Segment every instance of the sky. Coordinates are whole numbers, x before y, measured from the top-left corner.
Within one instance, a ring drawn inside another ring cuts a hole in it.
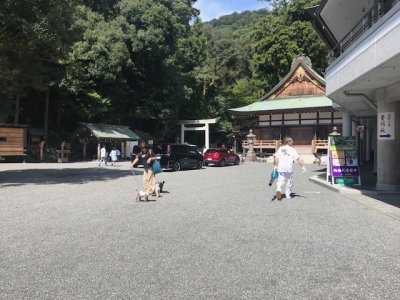
[[[215,18],[235,12],[239,12],[247,10],[255,10],[267,7],[267,1],[249,0],[197,0],[194,6],[200,10],[200,16],[203,21],[208,21]]]

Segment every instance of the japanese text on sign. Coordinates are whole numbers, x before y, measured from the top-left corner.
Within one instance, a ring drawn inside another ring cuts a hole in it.
[[[394,140],[395,138],[394,126],[395,124],[395,112],[384,112],[378,114],[378,133],[377,131],[378,136],[378,140]]]

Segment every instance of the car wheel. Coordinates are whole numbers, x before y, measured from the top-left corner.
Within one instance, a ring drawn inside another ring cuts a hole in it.
[[[203,167],[203,162],[202,161],[198,161],[197,165],[197,169],[202,169]]]
[[[204,163],[204,166],[208,166],[208,163]]]
[[[181,169],[181,163],[179,162],[175,162],[173,166],[174,171],[180,171]]]
[[[235,165],[239,165],[240,163],[240,159],[238,158],[236,158],[234,163]]]
[[[221,166],[219,167],[223,167],[227,164],[226,163],[225,159],[223,159],[221,160],[219,165]]]

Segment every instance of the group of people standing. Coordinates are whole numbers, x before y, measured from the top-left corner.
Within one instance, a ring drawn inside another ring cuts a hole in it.
[[[111,161],[111,165],[114,167],[116,166],[116,162],[120,159],[121,155],[121,153],[119,149],[115,147],[114,146],[110,152],[111,153],[108,153],[105,145],[102,145],[102,146],[100,150],[100,156],[99,165],[97,166],[101,166],[101,163],[104,163],[105,166],[107,166],[108,159],[109,157]]]

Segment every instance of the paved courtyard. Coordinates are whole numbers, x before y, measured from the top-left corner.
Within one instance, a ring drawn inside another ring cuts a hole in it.
[[[266,185],[272,164],[252,163],[222,168],[214,167],[174,173],[165,172],[157,176],[159,180],[165,180],[165,192],[157,201],[138,203],[132,199],[136,182],[125,162],[116,168],[99,168],[93,163],[75,163],[71,164],[0,164],[0,299],[398,299],[400,292],[400,220],[310,182],[307,177],[318,174],[318,167],[309,165],[309,172],[303,175],[297,167],[295,181],[296,198],[272,202],[273,188]]]

